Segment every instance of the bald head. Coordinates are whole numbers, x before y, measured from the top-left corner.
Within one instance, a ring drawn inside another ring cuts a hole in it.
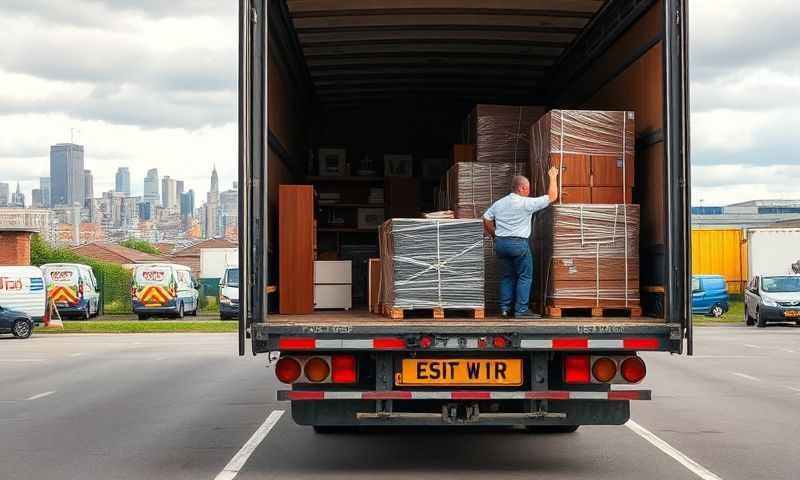
[[[528,196],[530,193],[530,184],[528,179],[524,176],[519,175],[512,178],[511,188],[512,192],[522,196]]]

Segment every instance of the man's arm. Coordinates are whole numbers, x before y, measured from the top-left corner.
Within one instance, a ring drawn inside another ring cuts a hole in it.
[[[548,172],[549,180],[548,192],[547,195],[551,204],[558,199],[559,194],[558,179],[559,169],[556,167],[551,167]]]
[[[483,220],[484,228],[487,234],[488,233],[492,238],[496,237],[494,220],[491,220],[484,217]]]

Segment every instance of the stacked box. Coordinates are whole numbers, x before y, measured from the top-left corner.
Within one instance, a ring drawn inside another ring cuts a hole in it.
[[[442,202],[443,208],[454,211],[456,218],[482,218],[483,213],[496,201],[509,193],[512,179],[516,175],[525,175],[527,168],[524,164],[500,163],[490,163],[460,162],[451,167],[443,178],[441,190],[445,194]],[[485,303],[487,309],[494,311],[498,309],[500,275],[494,251],[494,243],[490,235],[484,238]]]
[[[484,308],[483,225],[481,220],[451,219],[445,220],[396,218],[388,220],[381,226],[380,236],[382,300],[384,308],[415,309],[445,308],[466,309]]]
[[[538,254],[542,261],[539,269],[542,287],[537,294],[545,305],[566,308],[596,307],[609,308],[636,307],[640,305],[639,275],[639,238],[640,210],[638,205],[556,204],[537,222]]]
[[[632,203],[632,190],[634,186],[635,116],[633,112],[620,111],[552,110],[531,126],[530,159],[532,175],[532,192],[537,195],[545,194],[548,186],[547,170],[553,165],[561,170],[559,177],[559,203],[627,204]]]
[[[475,161],[482,163],[527,163],[530,145],[530,126],[544,114],[545,108],[541,106],[515,106],[478,104],[473,110],[465,122],[465,143],[475,145]]]

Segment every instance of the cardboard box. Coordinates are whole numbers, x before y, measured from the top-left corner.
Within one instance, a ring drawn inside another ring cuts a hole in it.
[[[464,143],[475,145],[475,161],[482,163],[527,163],[529,154],[530,142],[530,126],[545,113],[546,109],[542,106],[515,106],[478,104],[467,118],[465,126],[466,138]]]

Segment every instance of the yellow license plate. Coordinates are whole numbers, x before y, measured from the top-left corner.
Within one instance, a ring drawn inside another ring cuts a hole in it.
[[[401,386],[418,385],[437,386],[520,386],[522,382],[522,359],[459,359],[443,358],[441,359],[403,359],[401,371],[396,377],[396,384]]]
[[[792,310],[788,310],[790,311],[785,311],[784,314],[785,317],[800,317],[800,311]]]

